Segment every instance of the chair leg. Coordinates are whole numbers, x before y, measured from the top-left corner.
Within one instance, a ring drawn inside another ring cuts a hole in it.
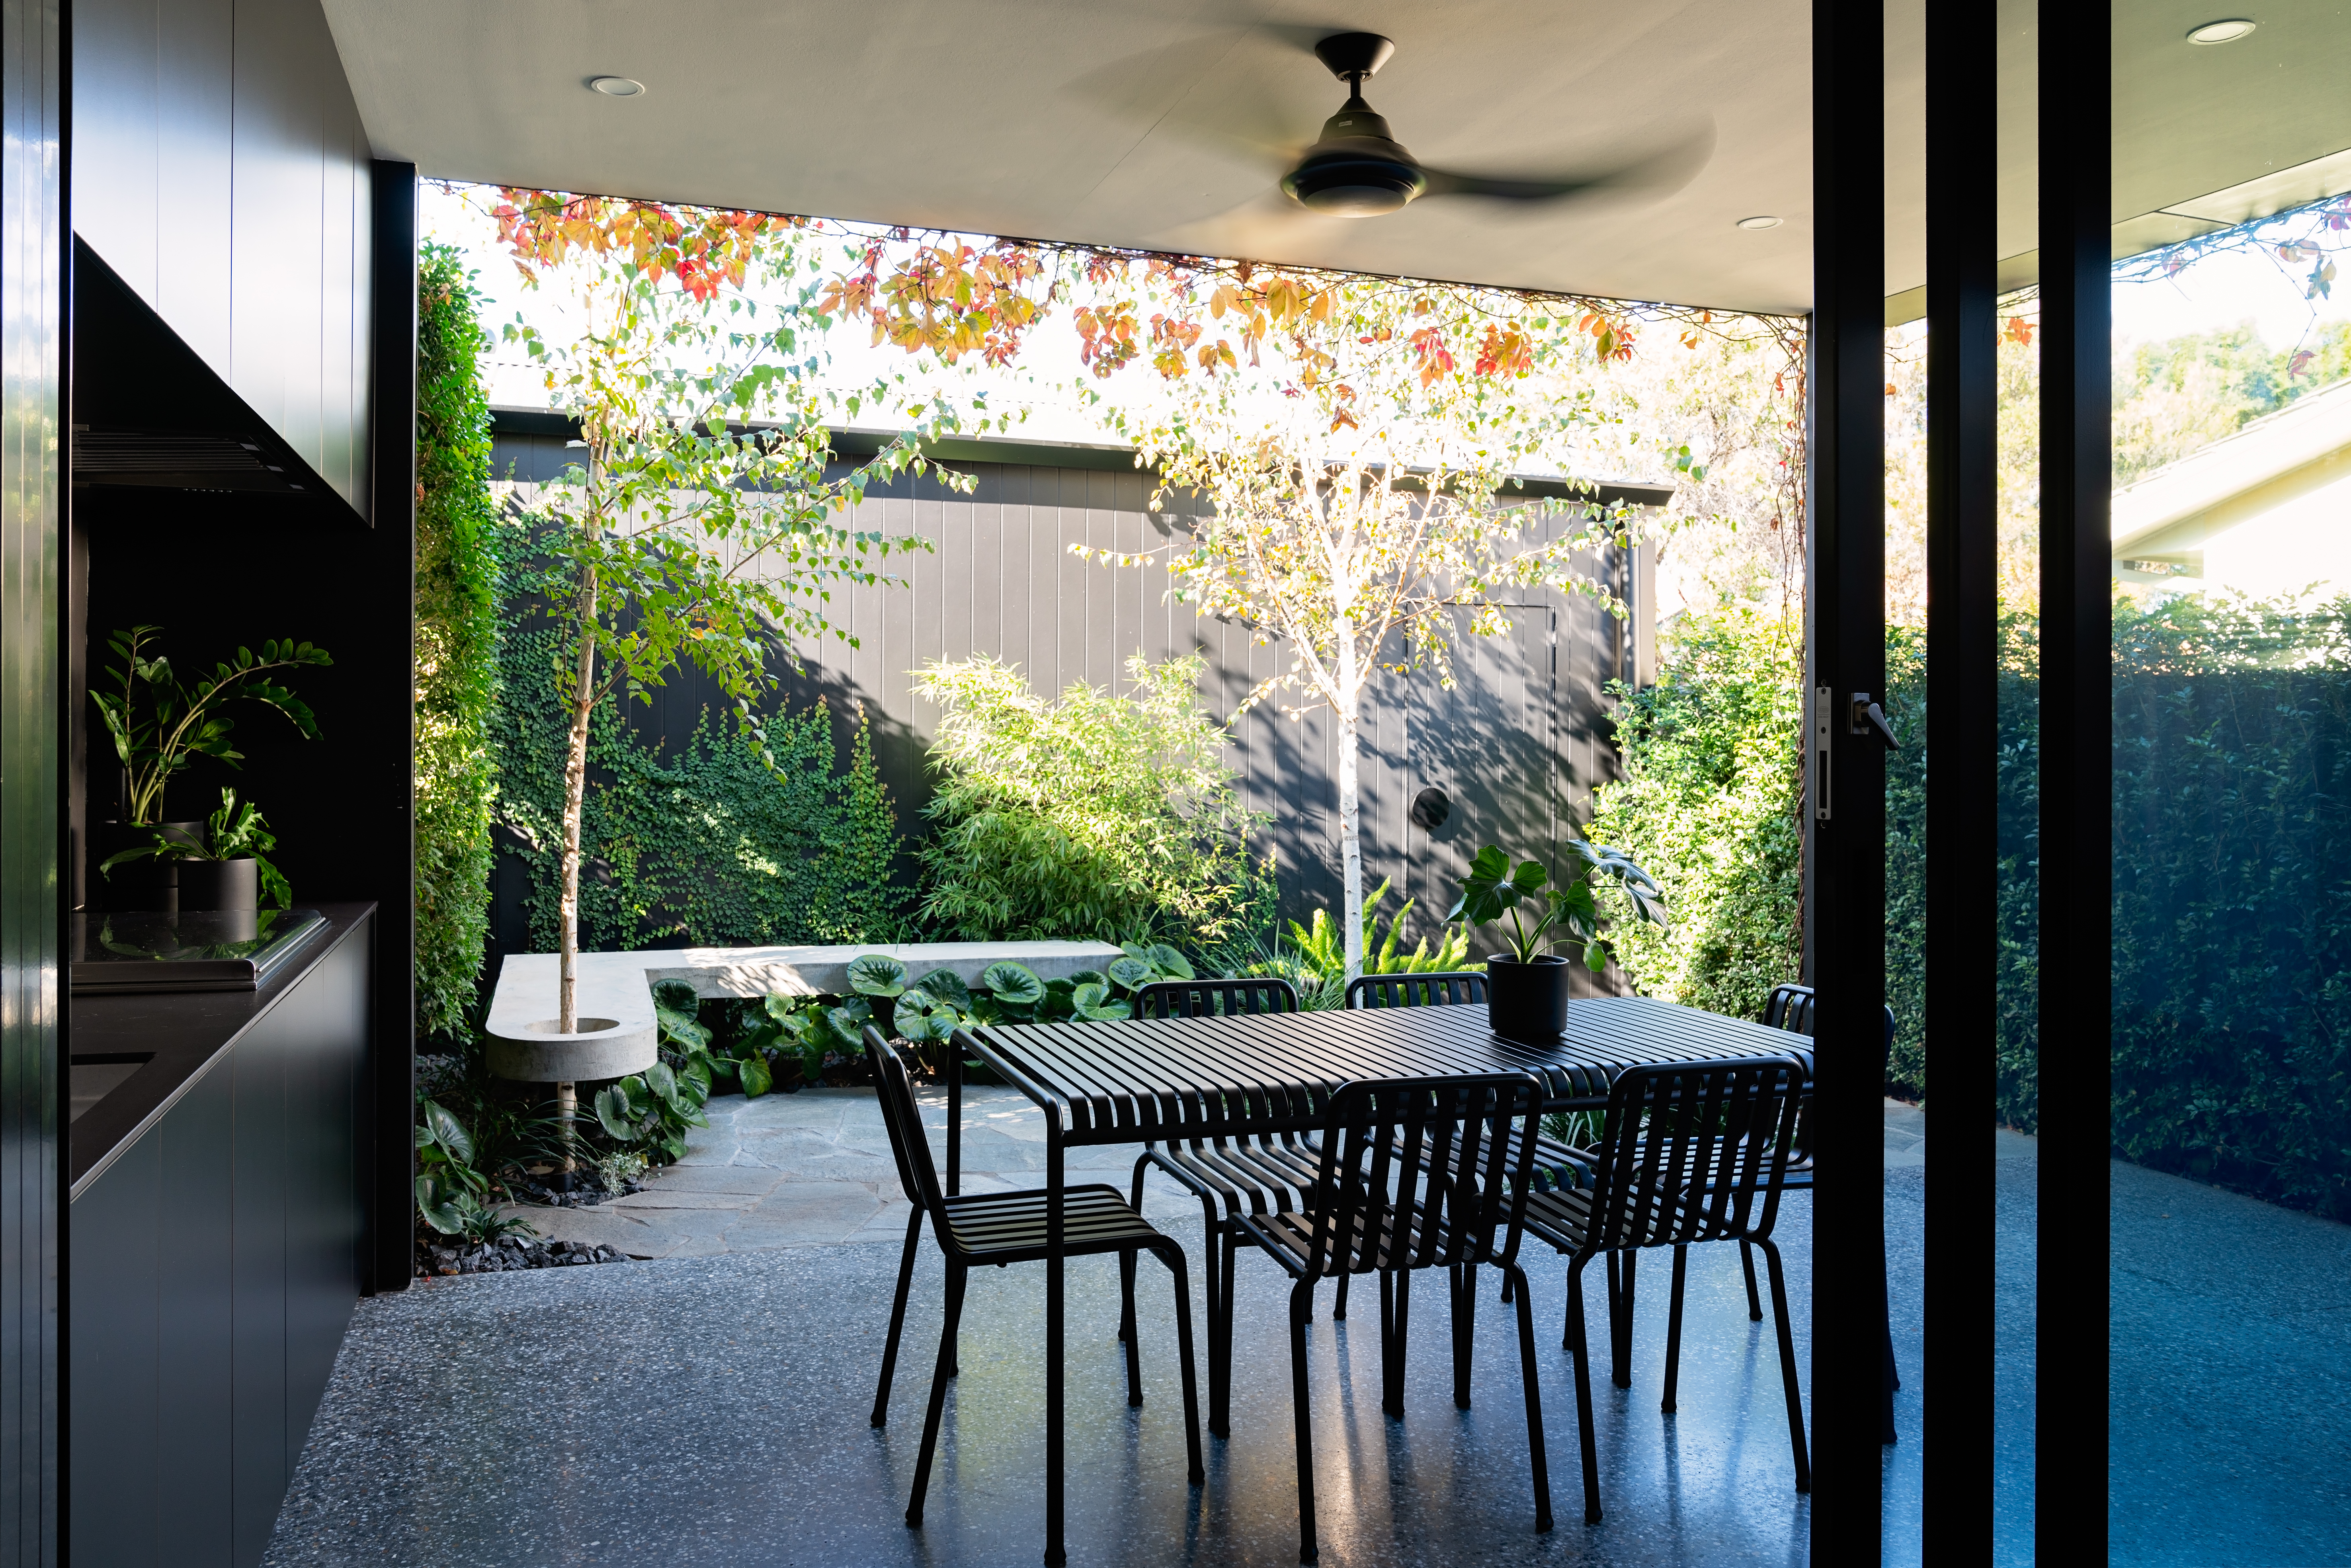
[[[1334,1305],[1332,1316],[1333,1322],[1345,1322],[1346,1312],[1350,1284],[1352,1274],[1342,1273],[1338,1278],[1334,1294]]]
[[[1630,1389],[1635,1303],[1635,1281],[1638,1251],[1628,1249],[1623,1255],[1621,1284],[1614,1301],[1612,1316],[1612,1380],[1618,1388]]]
[[[1395,1270],[1393,1321],[1383,1337],[1384,1412],[1400,1419],[1404,1414],[1403,1396],[1411,1270]]]
[[[1175,1294],[1180,1370],[1187,1442],[1188,1479],[1196,1486],[1205,1481],[1196,1377],[1193,1333],[1186,1262],[1180,1246],[1170,1244],[1154,1250],[1170,1270]]]
[[[1234,1305],[1234,1285],[1238,1241],[1238,1231],[1228,1227],[1221,1236],[1222,1269],[1217,1287],[1222,1298],[1214,1301],[1210,1314],[1210,1432],[1217,1437],[1228,1439]]]
[[[1134,1329],[1132,1291],[1133,1280],[1133,1259],[1123,1254],[1122,1260],[1125,1272],[1123,1278],[1124,1291],[1118,1337],[1123,1342],[1129,1341]],[[1130,1206],[1140,1215],[1146,1171],[1154,1145],[1146,1145],[1144,1153],[1136,1159],[1132,1178]]]
[[[1125,1248],[1120,1253],[1123,1302],[1121,1338],[1124,1345],[1130,1407],[1140,1408],[1144,1403],[1140,1367],[1140,1353],[1134,1316],[1134,1283],[1138,1260],[1136,1248]]]
[[[1740,1249],[1751,1322],[1761,1322],[1763,1317],[1754,1266],[1752,1243],[1741,1239]]]
[[[925,1500],[942,1417],[956,1336],[964,1298],[968,1270],[950,1261],[946,1290],[946,1306],[938,1361],[934,1378],[910,1502],[905,1516],[909,1528],[922,1527]]]
[[[1775,1243],[1766,1240],[1759,1243],[1764,1250],[1773,1304],[1798,1492],[1806,1493],[1810,1491],[1811,1474],[1799,1380],[1793,1351],[1791,1322],[1782,1259]]]
[[[1476,1293],[1476,1266],[1472,1264],[1454,1265],[1451,1297],[1454,1359],[1454,1400],[1458,1409],[1471,1409],[1471,1372]]]
[[[1573,1355],[1586,1522],[1593,1525],[1602,1521],[1589,1359],[1582,1280],[1590,1254],[1574,1257],[1569,1266],[1567,1318],[1568,1322],[1567,1343]]]
[[[888,1402],[893,1385],[895,1361],[900,1345],[912,1275],[917,1253],[924,1210],[917,1200],[911,1214],[873,1407],[870,1418],[872,1427],[880,1427],[886,1424]]]
[[[1675,1246],[1674,1252],[1661,1411],[1669,1414],[1677,1412],[1677,1404],[1679,1345],[1682,1332],[1687,1252],[1687,1246]]]
[[[1306,1327],[1310,1322],[1314,1281],[1311,1278],[1300,1281],[1292,1289],[1290,1309],[1295,1434],[1298,1479],[1297,1485],[1301,1541],[1300,1563],[1313,1563],[1318,1557],[1313,1492],[1313,1460],[1307,1360]]]
[[[1539,1533],[1552,1530],[1553,1523],[1545,1439],[1541,1406],[1540,1384],[1531,1303],[1522,1278],[1512,1292],[1517,1306],[1532,1484],[1536,1505],[1536,1529]],[[1474,1301],[1474,1270],[1468,1270],[1472,1276],[1463,1296]],[[1504,1265],[1505,1279],[1522,1272],[1512,1263]],[[1467,1408],[1466,1398],[1459,1402]]]

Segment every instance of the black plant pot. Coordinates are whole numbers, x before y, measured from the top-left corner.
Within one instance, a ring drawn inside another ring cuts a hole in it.
[[[1571,967],[1566,958],[1543,955],[1526,964],[1498,955],[1487,960],[1489,1025],[1496,1036],[1520,1043],[1542,1046],[1556,1045],[1566,1027]]]
[[[138,825],[109,821],[91,823],[88,830],[89,861],[89,903],[95,908],[113,911],[174,910],[177,906],[179,861],[148,858],[120,863],[110,873],[100,869],[108,859],[123,851],[149,844],[159,829],[166,837],[201,850],[204,843],[204,825],[201,821]]]
[[[257,862],[248,856],[221,861],[187,860],[178,862],[178,907],[183,911],[258,911]]]

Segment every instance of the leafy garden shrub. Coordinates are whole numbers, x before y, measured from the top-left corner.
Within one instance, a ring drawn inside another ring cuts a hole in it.
[[[449,1037],[464,1031],[485,955],[490,898],[491,831],[496,786],[487,733],[498,686],[496,590],[499,525],[489,494],[491,437],[488,404],[479,371],[490,340],[475,315],[478,298],[458,251],[429,243],[420,250],[414,587],[413,897],[415,1026],[420,1038]]]
[[[682,753],[648,744],[625,722],[617,699],[601,705],[591,718],[589,783],[582,824],[581,947],[621,951],[681,936],[709,945],[849,944],[900,938],[907,894],[892,875],[900,843],[893,808],[875,768],[866,723],[860,714],[846,770],[838,768],[832,719],[826,704],[767,717],[758,747],[732,721],[705,710]],[[508,616],[502,657],[507,696],[496,713],[492,739],[502,781],[501,817],[520,835],[532,890],[527,901],[533,947],[551,951],[556,944],[566,718],[555,694],[555,668],[572,656],[564,626],[531,617],[538,569],[525,564],[507,573]]]
[[[1253,866],[1249,857],[1252,819],[1238,804],[1224,752],[1226,732],[1202,711],[1195,693],[1204,664],[1196,654],[1152,664],[1137,654],[1126,664],[1133,694],[1122,696],[1074,683],[1054,702],[1034,695],[1017,665],[987,658],[928,665],[915,690],[943,711],[930,758],[940,779],[925,811],[932,831],[920,853],[925,876],[921,917],[940,935],[970,940],[1072,938],[1214,946],[1269,925],[1276,894],[1270,859]]]
[[[1802,954],[1802,654],[1795,625],[1750,607],[1734,606],[1685,622],[1667,637],[1656,686],[1620,695],[1614,719],[1627,779],[1601,787],[1590,837],[1628,851],[1663,883],[1672,923],[1666,928],[1620,921],[1614,938],[1619,962],[1641,991],[1738,1017],[1759,1017],[1772,986],[1798,976]],[[2027,1131],[2037,1126],[2034,967],[2037,938],[2037,713],[2035,622],[2013,609],[2001,615],[1997,841],[1999,1087],[1995,1115]],[[1917,627],[1888,627],[1886,713],[1903,747],[1886,759],[1886,989],[1897,1023],[1886,1076],[1890,1091],[1923,1097],[1927,1092],[1925,834],[1928,804],[1925,640]]]
[[[1798,975],[1802,955],[1801,747],[1802,656],[1798,626],[1751,607],[1735,606],[1680,622],[1665,635],[1657,685],[1635,693],[1616,685],[1613,720],[1626,777],[1599,788],[1587,837],[1629,853],[1660,883],[1670,922],[1664,927],[1619,917],[1612,939],[1618,963],[1640,992],[1734,1016],[1759,1017],[1772,986]],[[1604,887],[1599,903],[1609,914],[1630,915],[1629,899]]]
[[[2149,609],[2116,604],[2113,1134],[2116,1152],[2137,1162],[2235,1187],[2265,1198],[2351,1220],[2351,597],[2312,606],[2183,595]]]

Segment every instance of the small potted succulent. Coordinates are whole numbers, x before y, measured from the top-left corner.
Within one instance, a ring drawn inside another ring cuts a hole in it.
[[[1581,866],[1568,882],[1554,884],[1549,869],[1532,860],[1513,862],[1496,844],[1481,848],[1461,884],[1461,895],[1446,918],[1475,925],[1501,923],[1508,953],[1491,956],[1487,966],[1490,1028],[1503,1039],[1529,1044],[1556,1044],[1566,1026],[1571,960],[1550,951],[1563,943],[1573,943],[1589,969],[1597,974],[1611,959],[1610,950],[1600,933],[1603,917],[1593,898],[1593,878],[1609,877],[1626,892],[1636,918],[1662,925],[1666,923],[1660,889],[1648,873],[1619,851],[1572,837],[1565,843]]]
[[[119,852],[101,862],[101,872],[110,875],[118,865],[144,861],[175,864],[177,871],[177,908],[181,911],[257,912],[265,899],[271,907],[284,908],[291,905],[290,886],[266,855],[277,843],[257,807],[248,801],[240,805],[234,789],[223,789],[221,804],[196,840],[157,829],[147,841]]]

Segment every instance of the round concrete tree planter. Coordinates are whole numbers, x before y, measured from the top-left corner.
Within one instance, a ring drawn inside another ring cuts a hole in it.
[[[518,1029],[494,1026],[489,1031],[486,1052],[488,1068],[495,1075],[523,1082],[565,1083],[624,1077],[649,1069],[657,1059],[658,1028],[653,1023],[631,1024],[609,1018],[583,1017],[575,1020],[579,1027],[569,1033],[559,1032],[559,1020],[551,1019],[525,1023]]]

